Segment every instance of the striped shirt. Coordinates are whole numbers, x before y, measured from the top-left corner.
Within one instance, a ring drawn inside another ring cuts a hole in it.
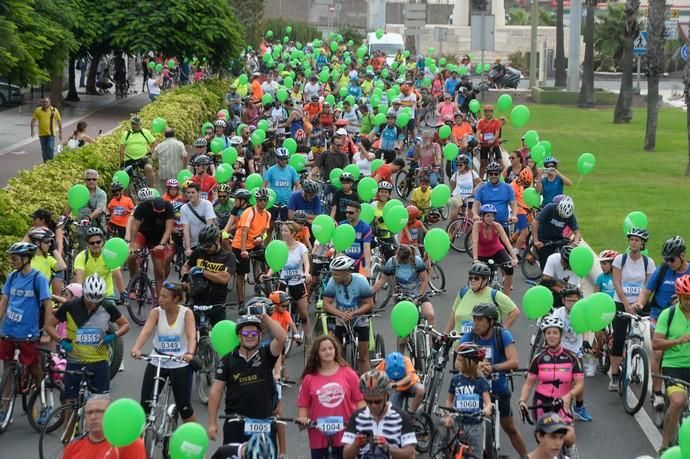
[[[366,407],[356,410],[351,416],[342,438],[342,444],[351,444],[355,442],[355,438],[358,433],[371,432],[374,437],[383,436],[391,447],[400,448],[418,443],[414,431],[414,424],[412,419],[407,413],[394,407],[388,401],[386,411],[379,423],[374,419],[368,407]],[[370,453],[370,447],[367,445],[358,452],[358,457],[379,458],[386,458],[391,457],[379,449]]]

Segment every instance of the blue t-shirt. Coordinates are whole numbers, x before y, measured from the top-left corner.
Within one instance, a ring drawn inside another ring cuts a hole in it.
[[[484,347],[486,351],[486,358],[492,365],[496,365],[506,361],[505,352],[498,349],[495,333],[497,330],[496,327],[490,339],[484,339],[470,332],[464,334],[461,339],[461,343],[468,343],[473,342],[478,345]],[[505,372],[493,372],[491,384],[493,394],[506,394],[510,393]],[[502,335],[503,347],[504,351],[509,345],[514,344],[514,340],[511,333],[505,329],[501,329]]]
[[[402,140],[402,134],[396,126],[390,127],[386,125],[382,128],[375,128],[375,133],[380,135],[380,150],[388,151],[392,151],[396,147],[397,143]]]
[[[366,277],[353,272],[351,281],[348,285],[338,284],[331,278],[323,292],[323,297],[335,298],[336,307],[340,310],[354,310],[358,308],[362,300],[373,297],[371,287]]]
[[[293,211],[302,210],[313,216],[321,214],[322,210],[322,203],[320,197],[316,194],[311,201],[305,201],[302,190],[298,190],[291,193],[287,203],[288,209]]]
[[[410,294],[414,296],[418,295],[420,283],[419,276],[420,273],[426,271],[426,266],[421,257],[415,256],[415,264],[403,263],[399,263],[395,257],[390,258],[383,267],[382,272],[387,276],[395,275],[396,281],[396,286],[404,293]]]
[[[649,315],[656,320],[662,311],[671,305],[671,299],[675,292],[675,280],[684,275],[690,274],[690,265],[685,272],[678,273],[669,267],[663,268],[666,270],[663,281],[657,290],[654,290],[656,286],[658,277],[663,266],[661,264],[654,272],[647,281],[646,287],[649,291],[654,293],[653,304]]]
[[[479,201],[481,205],[486,204],[493,204],[497,210],[495,221],[503,224],[508,222],[510,203],[516,199],[514,191],[511,185],[499,181],[496,185],[487,182],[478,187],[475,193],[475,199]]]
[[[454,376],[451,380],[448,393],[453,395],[453,407],[460,412],[469,415],[476,414],[483,409],[483,394],[490,391],[489,383],[484,377],[474,378],[467,377],[460,373]],[[463,424],[478,424],[484,420],[480,417],[475,420],[462,420]]]
[[[354,227],[356,234],[355,240],[352,246],[343,252],[346,255],[362,263],[364,262],[364,243],[371,243],[372,237],[372,231],[370,225],[361,220]],[[348,220],[339,221],[339,225],[348,224]]]
[[[444,91],[449,94],[453,95],[457,86],[459,82],[459,80],[451,78],[448,78],[445,82],[444,87]]]
[[[541,178],[543,202],[545,205],[552,202],[554,197],[563,194],[564,186],[561,176],[557,175],[553,181],[549,181],[546,176]]]
[[[294,184],[299,182],[299,176],[293,166],[287,165],[284,169],[277,165],[272,165],[265,174],[264,180],[272,190],[273,189],[277,194],[276,203],[281,204],[286,204],[291,195]]]
[[[615,291],[612,274],[611,272],[608,274],[602,273],[598,275],[595,281],[596,286],[600,289],[598,290],[607,294],[613,298]]]
[[[33,337],[38,339],[40,335],[39,322],[40,315],[43,311],[42,302],[51,298],[48,282],[45,276],[34,268],[30,273],[25,275],[19,272],[14,272],[10,274],[2,289],[3,295],[8,298],[8,306],[0,328],[0,334],[17,339],[25,339]],[[35,298],[36,292],[40,298]]]

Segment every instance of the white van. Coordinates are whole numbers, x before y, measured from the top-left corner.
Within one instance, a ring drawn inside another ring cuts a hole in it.
[[[392,64],[398,51],[404,52],[404,39],[401,34],[393,33],[385,33],[380,39],[376,37],[376,33],[368,33],[367,42],[369,55],[372,56],[375,51],[382,51],[386,56],[386,62],[388,65]]]

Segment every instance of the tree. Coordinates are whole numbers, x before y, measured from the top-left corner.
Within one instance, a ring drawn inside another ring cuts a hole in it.
[[[351,39],[355,45],[361,44],[364,40],[364,36],[355,29],[349,26],[344,26],[337,29],[335,32],[343,37],[343,42],[348,43]]]
[[[690,107],[690,58],[685,63],[683,76],[684,88],[684,96],[686,107]],[[688,163],[686,167],[685,175],[690,177],[690,110],[686,110],[686,123],[688,128],[687,132],[688,144]]]
[[[639,0],[627,0],[625,7],[625,27],[623,33],[623,39],[622,76],[620,90],[616,106],[614,112],[614,123],[629,123],[633,118],[632,106],[633,90],[632,92],[633,80],[633,42],[639,31],[639,25],[637,19],[640,2]]]
[[[263,20],[264,4],[264,0],[228,0],[228,3],[236,18],[244,27],[246,43],[258,48],[263,36],[263,32],[260,26]]]
[[[665,4],[664,0],[650,0],[649,5],[647,59],[647,84],[648,88],[647,105],[647,114],[644,149],[646,151],[654,151],[655,147],[658,115],[659,80],[663,71],[664,63],[664,52]]]
[[[596,52],[596,56],[600,63],[600,69],[605,70],[614,70],[622,57],[624,45],[623,40],[623,36],[625,28],[625,8],[621,5],[608,4],[607,12],[596,20],[594,31],[594,48]]]
[[[595,7],[598,0],[586,0],[586,19],[584,31],[585,55],[583,63],[583,74],[581,87],[578,100],[578,106],[581,108],[589,108],[594,107],[595,103],[594,88],[594,71],[593,67],[594,51],[594,45]]]
[[[555,60],[554,64],[555,68],[555,87],[565,87],[567,78],[564,45],[564,0],[557,0],[556,23],[556,43]]]

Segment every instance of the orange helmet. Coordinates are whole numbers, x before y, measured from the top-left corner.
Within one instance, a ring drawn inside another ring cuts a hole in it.
[[[528,184],[530,185],[533,183],[534,179],[533,173],[531,169],[526,167],[522,169],[519,173],[519,178],[524,184]]]
[[[410,205],[406,207],[406,208],[408,215],[408,216],[410,220],[414,220],[418,219],[420,215],[420,211],[417,207],[413,205]]]
[[[289,295],[285,292],[278,290],[277,290],[270,293],[269,298],[275,305],[278,305],[286,302],[290,300],[290,299]]]
[[[675,290],[676,294],[681,295],[690,295],[690,275],[683,275],[675,281]]]

